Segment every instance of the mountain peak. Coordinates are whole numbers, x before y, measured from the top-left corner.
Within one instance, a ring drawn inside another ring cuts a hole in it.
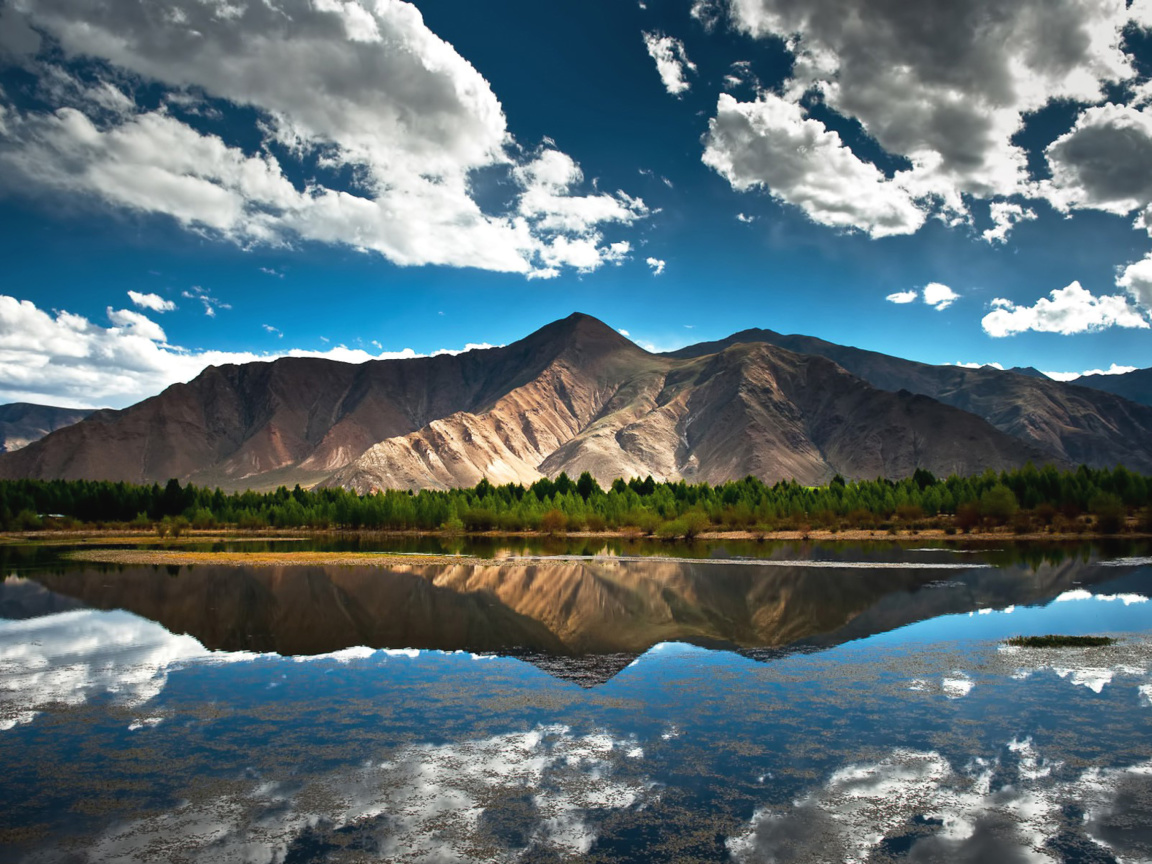
[[[626,337],[602,321],[590,315],[579,312],[575,312],[566,317],[546,325],[528,336],[524,341],[528,341],[559,346],[566,348],[572,347],[600,352],[622,349],[641,351],[638,347]]]

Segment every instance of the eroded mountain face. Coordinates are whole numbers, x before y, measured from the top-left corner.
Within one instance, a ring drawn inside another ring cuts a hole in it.
[[[172,477],[227,489],[265,489],[292,483],[341,485],[363,492],[378,488],[442,488],[473,485],[485,476],[495,484],[591,472],[602,484],[631,475],[716,483],[752,474],[768,482],[793,478],[808,485],[825,482],[838,473],[848,478],[905,477],[919,467],[941,475],[1018,467],[1026,463],[1113,465],[1119,461],[1137,470],[1152,471],[1152,409],[1098,391],[1010,373],[929,366],[800,337],[753,331],[667,355],[650,354],[594,318],[576,313],[506,347],[438,357],[350,364],[301,357],[213,369],[123,411],[103,411],[0,459],[0,477],[82,478],[161,483]]]

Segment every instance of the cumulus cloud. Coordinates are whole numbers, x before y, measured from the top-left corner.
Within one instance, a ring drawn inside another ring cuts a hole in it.
[[[686,72],[696,72],[697,66],[688,59],[682,40],[655,32],[643,32],[643,37],[648,53],[656,63],[657,71],[666,90],[670,95],[679,96],[690,88]]]
[[[650,267],[654,276],[659,276],[664,272],[666,264],[664,260],[653,257],[648,257],[646,260],[646,264]]]
[[[1049,145],[1045,152],[1053,178],[1043,186],[1050,201],[1059,209],[1090,208],[1123,215],[1148,205],[1152,199],[1152,117],[1147,110],[1109,103],[1102,106],[1090,107],[1081,113],[1072,129]]]
[[[100,326],[81,316],[65,311],[47,312],[28,302],[0,294],[0,363],[5,371],[0,386],[0,401],[21,401],[82,407],[122,407],[153,395],[173,383],[190,381],[207,366],[271,360],[283,356],[321,357],[346,362],[359,363],[377,359],[402,359],[423,356],[411,349],[373,353],[340,345],[324,351],[293,349],[272,354],[217,351],[193,351],[169,344],[162,328],[139,311],[108,308],[109,327]],[[471,343],[461,350],[480,350],[494,346]],[[432,354],[461,353],[454,349],[440,349]]]
[[[1152,312],[1152,254],[1141,260],[1126,266],[1116,280],[1117,286],[1125,289],[1133,301],[1145,310]]]
[[[739,191],[764,187],[774,198],[800,208],[815,222],[836,228],[861,230],[873,237],[915,233],[926,218],[907,190],[888,178],[875,166],[858,158],[841,140],[839,134],[807,115],[801,106],[771,93],[761,93],[754,102],[740,102],[725,92],[719,96],[715,118],[710,119],[703,160]]]
[[[171,105],[197,106],[207,96],[254,110],[265,146],[253,152],[193,127],[165,108],[145,111],[120,89],[119,111],[110,112],[91,97],[45,112],[7,107],[0,135],[0,162],[9,183],[38,194],[46,189],[144,213],[167,215],[192,230],[240,243],[284,245],[301,239],[374,251],[401,265],[443,264],[526,274],[567,263],[555,250],[556,233],[573,245],[598,247],[597,212],[608,221],[627,222],[643,214],[642,201],[628,199],[625,220],[597,194],[555,216],[528,201],[486,213],[472,196],[472,177],[479,170],[511,171],[523,162],[498,100],[485,79],[449,45],[429,30],[414,5],[396,0],[382,3],[239,0],[232,4],[178,0],[161,15],[145,0],[102,6],[74,0],[20,0],[18,10],[35,31],[48,37],[65,59],[96,58],[109,64],[119,81],[142,79],[168,87]],[[289,180],[281,158],[318,166],[301,184]],[[38,68],[42,78],[67,75],[44,49]],[[584,218],[565,221],[574,209]]]
[[[990,204],[990,214],[995,226],[982,232],[983,239],[990,243],[1005,243],[1011,230],[1020,222],[1034,220],[1038,217],[1034,210],[1012,202],[998,202]]]
[[[933,282],[926,285],[923,290],[923,294],[924,302],[938,310],[942,310],[953,304],[960,296],[946,285],[937,282]]]
[[[1053,290],[1048,297],[1042,297],[1032,306],[1019,306],[1004,298],[997,298],[992,301],[993,310],[982,318],[982,327],[988,335],[999,338],[1027,331],[1047,332],[1067,335],[1102,330],[1113,326],[1146,329],[1150,326],[1148,320],[1121,295],[1095,296],[1075,281],[1064,288]]]
[[[130,290],[127,293],[134,305],[141,308],[160,313],[171,311],[177,308],[174,302],[161,297],[153,293],[142,293]]]
[[[940,283],[933,282],[928,284],[921,290],[912,289],[887,295],[885,299],[890,302],[897,304],[909,304],[922,297],[924,303],[933,307],[939,311],[947,308],[958,299],[959,295],[947,286]]]
[[[795,59],[791,73],[776,97],[798,106],[803,98],[818,98],[826,108],[854,121],[887,153],[905,159],[910,167],[897,171],[892,179],[903,195],[952,224],[971,221],[968,198],[1001,198],[1035,192],[1024,150],[1012,141],[1028,114],[1055,100],[1097,103],[1110,83],[1133,81],[1138,74],[1122,47],[1124,29],[1139,12],[1116,0],[1093,2],[1078,0],[978,0],[962,3],[940,0],[913,3],[845,2],[841,0],[728,0],[728,13],[734,26],[754,38],[782,38]],[[877,237],[873,220],[853,208],[854,187],[837,182],[843,166],[831,162],[823,171],[817,162],[807,170],[829,178],[827,193],[846,222]],[[794,160],[797,142],[775,134],[761,134],[762,163]],[[790,175],[775,176],[764,171],[760,182],[787,202]],[[915,231],[924,219],[909,215],[898,222],[901,234]],[[989,240],[997,243],[1007,232],[1001,219]],[[721,102],[716,119],[719,124],[730,107]],[[723,172],[737,190],[749,186]],[[1000,214],[1009,221],[1016,214],[1007,209]]]

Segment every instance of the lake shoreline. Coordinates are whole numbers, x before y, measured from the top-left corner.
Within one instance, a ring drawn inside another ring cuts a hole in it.
[[[187,529],[178,536],[159,537],[154,531],[132,531],[120,529],[91,529],[0,532],[0,544],[26,544],[50,546],[83,544],[108,545],[127,543],[162,546],[174,544],[257,541],[290,543],[312,539],[429,538],[443,540],[614,540],[645,541],[673,548],[687,543],[737,541],[749,542],[816,541],[886,542],[901,543],[933,541],[953,545],[979,547],[985,544],[1127,540],[1152,540],[1152,534],[1136,531],[1108,534],[1093,531],[1044,533],[1040,532],[1016,533],[1006,527],[969,533],[947,533],[941,528],[887,530],[875,529],[746,531],[704,531],[691,538],[661,538],[638,531],[617,530],[557,532],[522,531],[454,532],[439,530],[382,531],[374,530],[256,529]]]

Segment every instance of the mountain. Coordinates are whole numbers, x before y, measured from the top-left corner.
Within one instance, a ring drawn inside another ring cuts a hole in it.
[[[994,411],[991,425],[974,406],[936,386],[928,396],[919,381],[888,386],[898,375],[872,380],[834,357],[750,338],[679,356],[650,354],[595,318],[575,313],[507,346],[451,356],[350,364],[318,359],[293,358],[207,369],[196,378],[122,411],[100,411],[15,453],[0,455],[0,477],[83,478],[163,483],[170,478],[233,489],[326,483],[365,491],[375,488],[440,488],[474,484],[484,477],[499,483],[590,471],[600,481],[651,474],[658,479],[718,482],[753,474],[769,482],[790,477],[808,485],[825,482],[838,473],[848,478],[902,477],[921,467],[941,475],[1017,467],[1030,460],[1068,465],[1109,446],[1118,451],[1126,433],[1124,458],[1149,446],[1143,414],[1114,429],[1118,408],[1093,431],[1085,423],[1058,431],[1072,442],[1083,435],[1081,447],[1054,448],[1046,437],[995,427],[1003,418]],[[1098,401],[1152,414],[1152,410],[1084,388],[1070,388]],[[1016,408],[1021,428],[1029,429],[1027,390]],[[1046,382],[995,372],[1036,388]],[[981,370],[953,370],[980,378]],[[892,365],[909,363],[876,355]],[[1062,398],[1063,386],[1047,381]]]
[[[0,452],[8,452],[20,449],[56,430],[77,423],[93,413],[92,410],[64,408],[26,403],[11,403],[0,406]]]
[[[1121,463],[1134,470],[1152,474],[1152,407],[1081,385],[1083,378],[1071,384],[987,366],[974,369],[930,365],[800,335],[785,335],[762,329],[748,329],[720,341],[696,344],[665,355],[682,360],[717,354],[740,344],[769,344],[804,354],[825,357],[879,389],[891,391],[905,390],[927,396],[985,419],[999,430],[1042,449],[1046,459],[1107,468]]]
[[[364,491],[376,488],[443,488],[474,485],[483,476],[494,482],[532,482],[544,475],[591,473],[604,484],[617,477],[643,476],[715,483],[752,474],[770,481],[793,478],[807,484],[825,483],[838,473],[851,478],[908,476],[919,466],[940,474],[976,472],[1047,459],[1040,449],[1009,438],[975,417],[918,395],[881,392],[824,359],[765,346],[736,345],[715,355],[681,361],[649,354],[631,344],[601,344],[569,347],[537,379],[508,393],[484,413],[451,415],[416,432],[382,441],[324,482]]]
[[[1144,368],[1125,373],[1112,375],[1087,375],[1070,382],[1074,385],[1105,391],[1142,404],[1152,406],[1152,368]]]
[[[377,441],[416,431],[435,420],[458,413],[477,411],[533,379],[594,320],[573,317],[547,326],[511,346],[455,355],[351,364],[316,358],[284,358],[269,362],[209,367],[189,383],[173,385],[158,395],[123,410],[97,412],[84,422],[60,431],[15,454],[0,456],[0,477],[83,478],[148,483],[174,478],[231,489],[271,489],[282,483],[312,485],[348,463]],[[596,322],[624,345],[635,347],[621,336]]]

